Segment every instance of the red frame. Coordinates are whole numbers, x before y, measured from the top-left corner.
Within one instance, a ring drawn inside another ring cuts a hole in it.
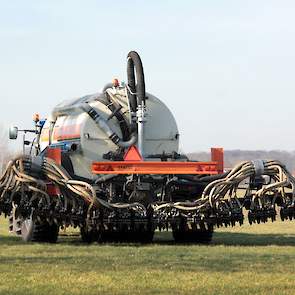
[[[212,162],[178,162],[174,161],[169,162],[143,161],[135,161],[133,160],[101,162],[94,162],[92,165],[92,173],[95,174],[162,174],[160,175],[169,174],[200,174],[198,175],[207,174],[218,174],[223,173],[223,167],[224,163],[223,158],[223,148],[211,148],[211,154]]]

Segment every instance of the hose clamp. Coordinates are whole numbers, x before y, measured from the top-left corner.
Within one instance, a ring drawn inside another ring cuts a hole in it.
[[[260,176],[264,174],[265,168],[264,163],[266,162],[263,160],[258,159],[256,160],[251,161],[253,165],[255,170],[255,174],[256,176]]]

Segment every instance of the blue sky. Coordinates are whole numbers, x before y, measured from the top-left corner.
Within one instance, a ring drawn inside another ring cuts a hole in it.
[[[115,76],[125,81],[126,57],[129,50],[137,50],[141,55],[145,69],[147,90],[162,99],[174,113],[180,130],[182,150],[186,152],[206,150],[212,146],[222,146],[227,149],[272,149],[295,150],[295,140],[293,136],[295,129],[295,80],[295,1],[280,0],[239,1],[235,0],[189,1],[97,1],[54,0],[42,1],[0,0],[0,102],[0,123],[6,127],[13,124],[30,128],[32,113],[39,112],[44,118],[54,105],[65,99],[96,92]]]

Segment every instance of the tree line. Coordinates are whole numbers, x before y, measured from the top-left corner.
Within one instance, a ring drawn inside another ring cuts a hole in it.
[[[272,151],[256,150],[225,150],[224,152],[225,168],[231,168],[237,164],[242,161],[249,160],[261,159],[270,160],[268,159],[278,160],[285,164],[289,171],[293,174],[295,174],[295,151],[271,150]],[[209,152],[194,152],[196,153],[191,153],[187,155],[191,160],[205,161],[209,161],[211,156]]]

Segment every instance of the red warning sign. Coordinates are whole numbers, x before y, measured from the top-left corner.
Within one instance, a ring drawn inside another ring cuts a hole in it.
[[[138,150],[136,146],[130,146],[124,156],[124,161],[143,161],[143,159]]]

